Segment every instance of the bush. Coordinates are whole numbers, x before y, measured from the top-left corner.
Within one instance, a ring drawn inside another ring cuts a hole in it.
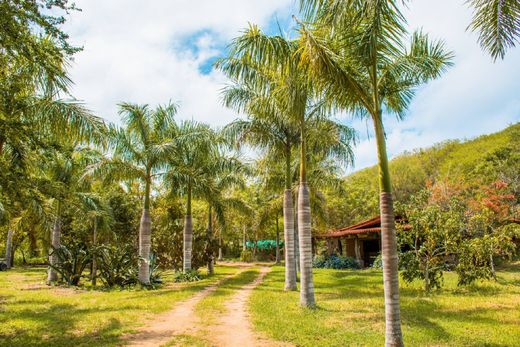
[[[174,275],[174,282],[193,282],[198,281],[202,279],[202,276],[198,270],[192,270],[194,269],[184,272],[180,271],[176,271]]]
[[[313,263],[313,267],[317,268],[340,269],[360,269],[359,263],[355,259],[351,257],[332,255],[319,255],[314,258]]]
[[[253,254],[251,250],[243,250],[240,255],[240,260],[243,262],[252,262],[253,260]]]
[[[382,269],[383,267],[383,263],[382,256],[381,254],[377,254],[379,255],[375,258],[373,263],[371,267],[375,269]]]
[[[138,257],[133,247],[129,246],[120,247],[110,246],[99,246],[96,251],[96,258],[98,262],[98,278],[108,287],[118,286],[123,287],[129,285],[138,283],[137,271],[138,265]]]
[[[86,245],[82,243],[77,243],[79,244],[61,245],[60,247],[53,249],[51,254],[57,256],[57,264],[53,265],[47,264],[54,269],[61,275],[61,279],[69,285],[78,285],[83,273],[85,269],[90,263],[92,259],[92,254]]]

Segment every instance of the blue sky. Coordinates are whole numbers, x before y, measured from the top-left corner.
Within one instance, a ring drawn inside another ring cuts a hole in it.
[[[222,106],[219,93],[227,81],[221,73],[210,68],[213,62],[225,53],[228,42],[251,23],[256,23],[267,32],[278,33],[278,23],[283,30],[290,30],[293,24],[292,15],[298,13],[294,0],[175,0],[157,0],[150,2],[131,0],[76,0],[82,11],[72,15],[66,27],[75,43],[84,45],[84,50],[76,56],[70,72],[75,83],[74,95],[99,115],[113,122],[118,122],[117,102],[130,101],[154,105],[172,100],[180,103],[179,118],[194,119],[220,127],[238,116]],[[385,120],[389,154],[393,156],[407,150],[428,146],[447,139],[472,137],[496,131],[520,120],[520,52],[518,48],[510,51],[505,60],[494,63],[476,44],[476,35],[465,31],[472,13],[463,0],[412,0],[404,11],[411,30],[421,28],[435,38],[443,38],[456,55],[455,65],[440,79],[420,88],[404,121],[399,122],[390,116]],[[337,119],[356,128],[360,139],[356,151],[356,170],[376,163],[376,153],[370,123],[352,119],[346,115],[336,115]]]

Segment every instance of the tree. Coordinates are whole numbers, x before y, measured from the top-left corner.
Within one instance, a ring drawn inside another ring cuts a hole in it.
[[[123,103],[119,105],[124,128],[112,128],[110,140],[113,150],[113,156],[104,158],[97,163],[90,166],[87,174],[97,174],[109,180],[134,180],[139,182],[144,186],[142,214],[139,229],[139,281],[146,285],[150,284],[151,216],[150,218],[151,196],[154,181],[161,173],[161,169],[165,168],[168,156],[172,153],[176,145],[174,138],[177,126],[174,119],[177,109],[176,105],[170,103],[164,106],[158,106],[154,111],[147,105],[139,105],[127,103]]]
[[[315,87],[320,90],[324,97],[340,109],[345,110],[356,115],[370,117],[373,123],[377,145],[379,173],[381,223],[382,229],[382,247],[386,321],[386,346],[403,346],[400,319],[400,311],[398,277],[397,247],[394,218],[391,180],[389,172],[383,123],[383,111],[392,112],[402,118],[414,94],[414,88],[421,84],[438,77],[451,65],[452,53],[446,50],[442,41],[431,41],[426,34],[419,32],[413,33],[409,47],[405,48],[404,40],[406,36],[405,19],[399,10],[397,1],[337,1],[306,0],[301,1],[303,13],[315,23],[311,25],[300,24],[299,50],[301,57],[301,63],[307,66]]]
[[[292,193],[292,150],[299,142],[299,133],[297,128],[285,119],[282,111],[274,106],[271,114],[268,106],[261,107],[261,103],[269,103],[268,99],[259,95],[255,95],[254,90],[249,90],[245,87],[237,85],[225,91],[225,104],[229,107],[233,105],[239,111],[244,103],[250,116],[250,120],[236,120],[227,126],[224,130],[234,143],[239,144],[245,143],[267,151],[269,157],[277,157],[282,156],[285,160],[285,175],[283,180],[284,196],[283,202],[285,259],[285,290],[296,290],[296,277],[294,243],[294,215]]]
[[[306,166],[308,133],[311,121],[327,116],[328,106],[320,100],[315,98],[313,86],[296,58],[299,54],[296,42],[280,36],[269,36],[264,34],[255,26],[251,26],[243,35],[235,39],[229,57],[217,64],[227,75],[243,87],[238,91],[231,89],[231,100],[253,114],[261,113],[282,120],[298,131],[300,155],[299,163],[300,167],[298,203],[298,227],[300,243],[300,265],[302,273],[301,280],[300,301],[302,305],[311,307],[315,305],[312,272],[311,233],[311,216],[310,211],[309,188],[307,183]],[[288,174],[286,175],[285,210],[289,212],[292,206],[288,204],[290,197]],[[293,219],[284,218],[284,224],[290,228]],[[286,248],[290,250],[291,240],[287,239]],[[290,164],[290,156],[286,154],[284,159]],[[251,99],[251,93],[254,103],[243,102]],[[286,277],[290,281],[292,277],[289,272]],[[286,266],[291,266],[289,261]]]
[[[73,46],[68,42],[69,36],[59,26],[65,23],[64,15],[77,9],[74,4],[70,4],[68,0],[55,1],[47,0],[20,0],[18,1],[2,1],[0,4],[0,41],[1,52],[7,55],[21,57],[33,62],[40,64],[50,71],[53,68],[52,59],[58,56],[71,55],[81,49]],[[40,38],[41,34],[55,41],[56,45],[52,48],[41,44]]]
[[[192,200],[194,196],[208,199],[209,203],[217,201],[212,199],[212,194],[218,194],[216,190],[215,179],[219,173],[229,169],[233,160],[229,160],[221,155],[219,146],[221,141],[213,130],[207,125],[191,121],[184,121],[179,125],[177,134],[178,138],[175,155],[170,158],[168,171],[165,176],[165,181],[170,190],[176,190],[186,198],[186,207],[183,242],[183,272],[192,270],[192,248],[193,232],[192,209]]]
[[[468,28],[469,29],[479,34],[478,41],[481,47],[490,54],[495,61],[497,58],[504,59],[507,49],[515,47],[519,40],[520,34],[520,2],[516,0],[465,0],[474,9],[472,21]]]

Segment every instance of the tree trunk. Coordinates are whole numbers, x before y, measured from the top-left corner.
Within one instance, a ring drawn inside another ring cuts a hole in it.
[[[138,278],[141,283],[146,285],[150,284],[150,268],[149,264],[150,260],[151,238],[151,227],[150,204],[150,200],[151,178],[148,178],[145,183],[145,187],[144,206],[140,223],[139,236],[139,258],[140,256]]]
[[[9,224],[8,229],[6,244],[5,258],[7,267],[9,270],[13,265],[13,258],[12,245],[13,233],[14,233],[13,229],[12,229]]]
[[[246,251],[247,247],[246,246],[246,226],[244,223],[243,228],[243,242],[242,251]]]
[[[424,273],[425,281],[425,290],[427,293],[431,290],[430,289],[429,272],[428,259],[425,264],[425,269]]]
[[[300,254],[298,228],[298,195],[297,193],[295,198],[294,205],[294,212],[295,210],[294,217],[294,242],[295,262],[295,281],[297,281],[297,275],[300,271]]]
[[[218,261],[222,261],[223,259],[222,241],[222,237],[220,234],[219,237],[219,244],[218,257]]]
[[[33,258],[38,256],[39,255],[37,243],[37,240],[34,227],[30,228],[30,229],[28,233],[29,241],[29,257]]]
[[[496,276],[496,272],[495,267],[493,254],[490,254],[490,264],[492,275],[495,281],[497,280]]]
[[[304,182],[300,184],[298,202],[298,225],[300,249],[300,305],[308,307],[315,307],[314,289],[312,267],[312,245],[311,222],[311,215],[309,193],[308,185]]]
[[[280,263],[280,246],[279,248],[280,238],[279,224],[278,211],[276,214],[276,248],[275,257],[276,255],[275,263],[278,264]]]
[[[212,232],[213,234],[212,225],[212,214],[211,207],[209,207],[208,216],[208,225],[206,234],[206,238],[207,246],[206,251],[208,259],[207,261],[208,274],[210,275],[214,274],[213,252],[212,249]]]
[[[50,265],[48,269],[48,282],[51,283],[57,281],[58,277],[58,272],[51,266],[56,266],[58,262],[58,259],[54,251],[60,247],[61,243],[61,204],[62,203],[58,202],[57,211],[55,222],[53,228],[51,239],[51,253],[49,257],[49,261]]]
[[[91,280],[92,286],[96,287],[97,277],[97,260],[96,258],[97,254],[95,254],[92,259],[92,260]],[[97,217],[94,218],[93,229],[93,246],[96,247],[97,243]]]
[[[376,136],[378,155],[380,193],[381,233],[382,249],[383,271],[385,303],[385,313],[386,331],[385,342],[386,346],[403,346],[400,315],[399,279],[398,278],[398,259],[397,244],[391,182],[386,149],[385,137],[382,122],[382,114],[380,111],[373,117]]]
[[[191,186],[188,187],[187,206],[185,220],[184,230],[183,237],[183,271],[186,272],[191,270],[192,252],[192,247],[193,231],[191,209]]]

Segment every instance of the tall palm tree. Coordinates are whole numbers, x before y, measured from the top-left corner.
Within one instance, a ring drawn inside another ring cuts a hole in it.
[[[303,193],[299,195],[301,208],[304,213],[298,214],[302,219],[299,228],[301,253],[300,260],[302,271],[301,280],[300,301],[302,305],[311,307],[315,305],[312,272],[310,214],[310,207],[305,172],[305,117],[308,106],[311,102],[310,85],[302,77],[302,73],[296,64],[290,64],[296,47],[295,43],[280,36],[269,37],[264,34],[255,26],[251,26],[243,35],[234,40],[230,56],[218,65],[227,75],[239,83],[261,93],[264,101],[263,105],[253,107],[253,111],[263,108],[277,110],[284,121],[291,125],[291,129],[297,129],[301,149],[300,162],[300,189]],[[287,174],[284,196],[284,230],[286,245],[286,289],[291,290],[296,289],[295,282],[295,268],[289,258],[293,257],[294,239],[290,230],[294,228],[294,214],[292,201],[291,184]],[[285,155],[286,162],[290,163],[290,155]]]
[[[327,103],[316,98],[312,82],[307,78],[306,72],[299,63],[297,58],[299,54],[297,42],[281,36],[269,36],[264,34],[256,26],[252,25],[242,35],[234,40],[231,49],[230,56],[217,64],[226,74],[243,87],[241,91],[232,93],[238,95],[239,105],[244,104],[242,100],[248,100],[247,94],[253,94],[253,103],[246,103],[245,111],[254,114],[260,112],[269,115],[275,115],[284,120],[298,131],[300,155],[299,164],[300,168],[298,200],[298,232],[300,244],[300,258],[301,278],[300,301],[301,305],[311,307],[315,306],[314,289],[312,274],[311,217],[309,191],[306,168],[308,132],[310,120],[325,118],[330,109]],[[291,226],[294,219],[284,218],[284,224]],[[285,210],[292,210],[292,204],[284,203]],[[287,201],[291,192],[286,188]],[[261,102],[257,102],[258,96],[263,97]],[[292,276],[288,274],[285,279],[291,280]],[[290,157],[286,156],[285,159],[290,162]],[[286,263],[286,267],[292,265]]]
[[[183,271],[190,271],[192,268],[192,246],[193,232],[192,209],[192,200],[194,195],[203,198],[211,197],[215,189],[215,174],[222,171],[222,166],[228,164],[220,154],[220,141],[216,134],[208,125],[192,121],[184,121],[179,126],[177,136],[180,138],[190,138],[190,141],[177,141],[175,155],[169,158],[169,165],[168,170],[165,176],[165,181],[171,190],[177,189],[186,199],[186,209],[183,240]]]
[[[397,258],[397,246],[393,207],[392,190],[382,117],[384,111],[393,112],[402,118],[414,94],[414,89],[421,84],[438,77],[451,65],[452,53],[447,51],[442,41],[431,41],[425,33],[415,32],[412,36],[410,44],[407,49],[404,40],[407,34],[404,19],[395,0],[383,1],[343,1],[303,0],[302,5],[303,11],[315,23],[310,26],[300,24],[299,51],[301,55],[300,62],[308,67],[310,76],[321,93],[337,107],[360,116],[371,117],[376,137],[378,156],[382,237],[383,274],[384,280],[386,323],[386,346],[399,346],[403,344],[400,320],[400,311]]]
[[[268,99],[250,91],[246,94],[248,99],[237,100],[233,95],[239,95],[239,91],[248,91],[236,84],[233,88],[226,89],[224,96],[228,107],[234,104],[237,111],[241,108],[237,103],[246,103],[250,118],[246,120],[236,120],[224,129],[237,145],[246,143],[255,147],[267,150],[269,157],[284,158],[285,169],[283,183],[284,191],[283,214],[284,218],[285,272],[285,290],[296,290],[296,279],[294,237],[294,215],[292,193],[292,187],[293,183],[291,174],[292,156],[293,149],[299,142],[299,132],[297,128],[283,117],[279,109],[274,106],[270,115],[268,107],[262,108],[260,103],[268,104]]]
[[[140,282],[147,286],[150,282],[151,219],[150,214],[151,196],[154,180],[162,173],[161,169],[165,168],[168,157],[172,154],[177,145],[175,139],[177,126],[174,119],[178,107],[171,103],[164,106],[159,106],[153,110],[147,105],[139,105],[128,103],[121,103],[119,112],[122,117],[123,129],[111,128],[111,143],[113,150],[113,156],[104,158],[90,167],[87,173],[101,175],[106,179],[123,180],[134,180],[139,182],[144,186],[143,207],[139,230],[139,254],[140,260],[138,277]]]

